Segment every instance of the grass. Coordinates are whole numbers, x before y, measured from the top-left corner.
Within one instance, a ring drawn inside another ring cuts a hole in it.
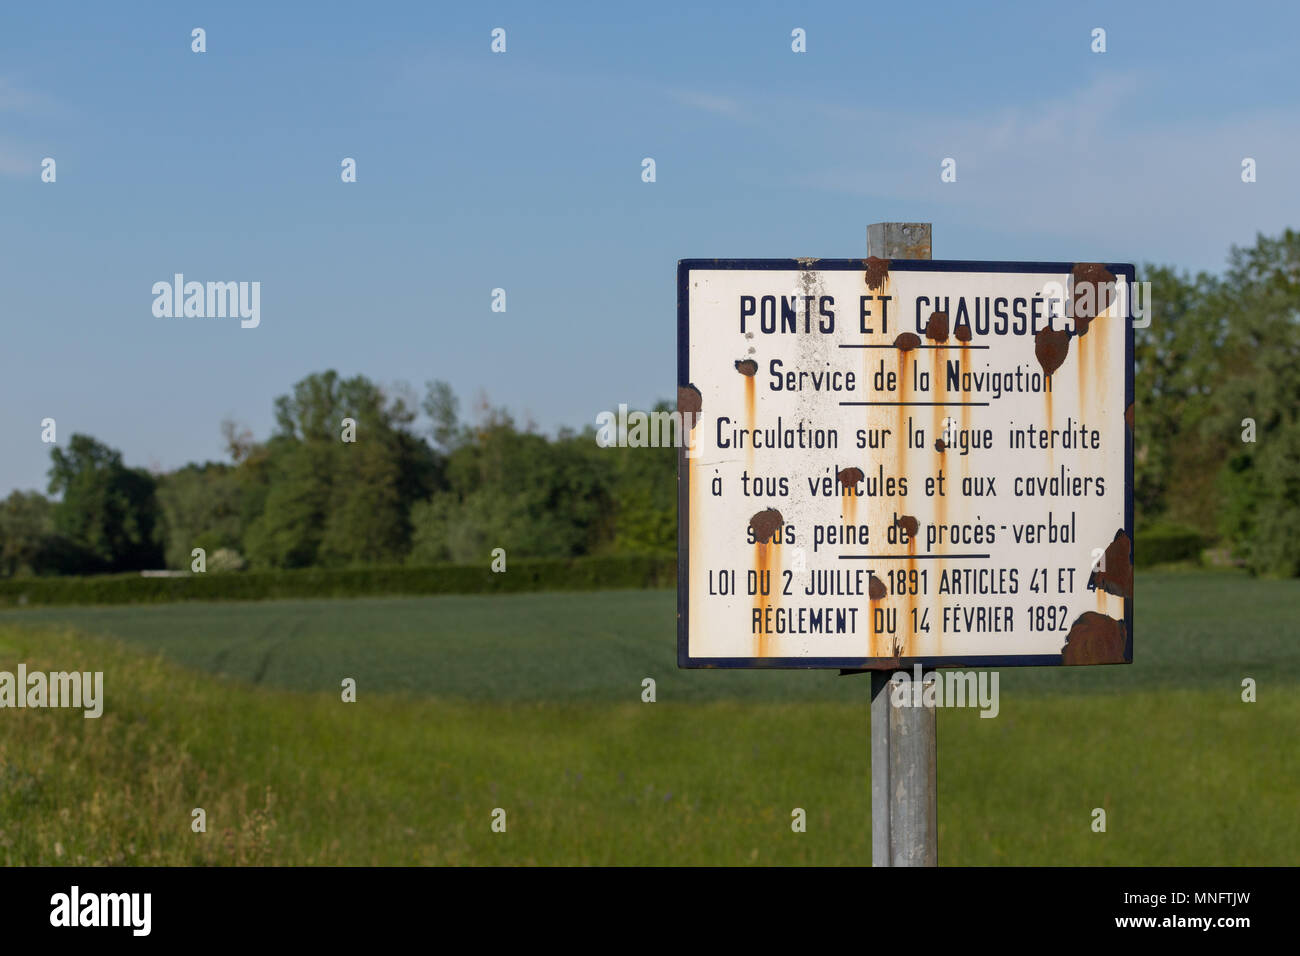
[[[678,673],[673,666],[671,614],[663,591],[595,594],[26,611],[0,614],[0,669],[103,670],[107,702],[98,721],[67,710],[0,710],[0,864],[602,864],[855,864],[870,861],[866,683],[819,673]],[[1137,664],[1129,667],[1005,670],[998,719],[980,719],[974,709],[939,712],[940,850],[944,864],[1290,864],[1300,851],[1294,816],[1300,757],[1290,743],[1300,719],[1295,638],[1296,582],[1263,582],[1231,575],[1140,575]],[[340,701],[339,674],[358,677],[358,702]],[[1259,682],[1259,703],[1241,703],[1239,683],[1247,674]],[[643,676],[658,680],[658,703],[639,702]],[[1107,833],[1090,830],[1094,807],[1107,809]],[[207,811],[207,833],[190,831],[195,806]],[[791,832],[791,810],[806,810],[807,833]],[[506,810],[507,832],[491,832],[492,810]]]
[[[59,607],[1,611],[0,624],[71,627],[114,637],[194,669],[294,691],[334,691],[343,677],[352,677],[366,691],[486,701],[636,701],[645,676],[656,679],[659,700],[862,701],[866,677],[840,678],[835,672],[679,671],[676,666],[674,590],[646,590],[498,596],[461,595],[343,600],[193,603],[96,607]],[[1088,668],[1009,668],[1001,673],[1004,694],[1119,693],[1157,688],[1233,688],[1247,675],[1258,680],[1300,682],[1300,580],[1272,581],[1221,572],[1139,574],[1134,665]]]

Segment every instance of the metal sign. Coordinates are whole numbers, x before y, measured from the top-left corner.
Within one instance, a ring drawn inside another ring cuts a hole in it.
[[[988,666],[1124,663],[1132,661],[1133,266],[1121,264],[881,260],[682,260],[678,270],[678,405],[688,426],[679,456],[678,666],[888,669],[913,666]]]

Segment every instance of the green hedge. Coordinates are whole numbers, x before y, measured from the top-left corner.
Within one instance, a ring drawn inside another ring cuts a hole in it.
[[[378,595],[462,594],[670,587],[676,583],[676,558],[672,555],[577,558],[558,560],[509,560],[506,572],[494,573],[486,561],[481,565],[448,565],[425,567],[394,566],[189,575],[181,577],[143,577],[137,574],[104,575],[83,577],[37,577],[0,580],[0,606],[79,605],[302,598],[341,598]]]
[[[1156,526],[1137,533],[1134,548],[1135,563],[1143,568],[1160,564],[1190,560],[1199,563],[1202,550],[1209,544],[1207,537],[1192,529],[1176,526]]]

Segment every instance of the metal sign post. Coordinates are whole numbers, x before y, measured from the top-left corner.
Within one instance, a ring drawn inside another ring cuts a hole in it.
[[[936,711],[933,706],[891,706],[891,688],[895,685],[888,671],[871,671],[871,739],[872,866],[937,866],[937,752]],[[928,223],[878,223],[867,226],[868,255],[884,259],[932,259],[932,226]],[[923,681],[934,681],[933,671],[926,673]]]

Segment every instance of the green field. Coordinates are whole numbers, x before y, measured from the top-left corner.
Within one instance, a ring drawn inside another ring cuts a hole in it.
[[[0,861],[7,865],[74,863],[786,863],[857,864],[870,861],[867,679],[824,672],[681,672],[675,666],[673,591],[616,592],[41,609],[0,612],[0,669],[104,670],[106,715],[93,721],[71,711],[0,710]],[[1138,576],[1136,662],[1129,667],[1004,669],[999,717],[981,720],[974,709],[939,712],[940,861],[947,864],[1295,864],[1300,855],[1295,813],[1300,764],[1293,738],[1300,723],[1300,584],[1211,573],[1146,573]],[[339,701],[343,677],[357,679],[358,703]],[[1239,700],[1243,677],[1258,681],[1258,703]],[[190,832],[193,807],[207,810],[208,833]],[[639,702],[644,677],[657,680],[657,703]],[[1107,833],[1090,831],[1094,807],[1108,810]],[[791,810],[807,811],[807,833],[790,832]],[[507,810],[507,833],[490,831],[496,807]]]

